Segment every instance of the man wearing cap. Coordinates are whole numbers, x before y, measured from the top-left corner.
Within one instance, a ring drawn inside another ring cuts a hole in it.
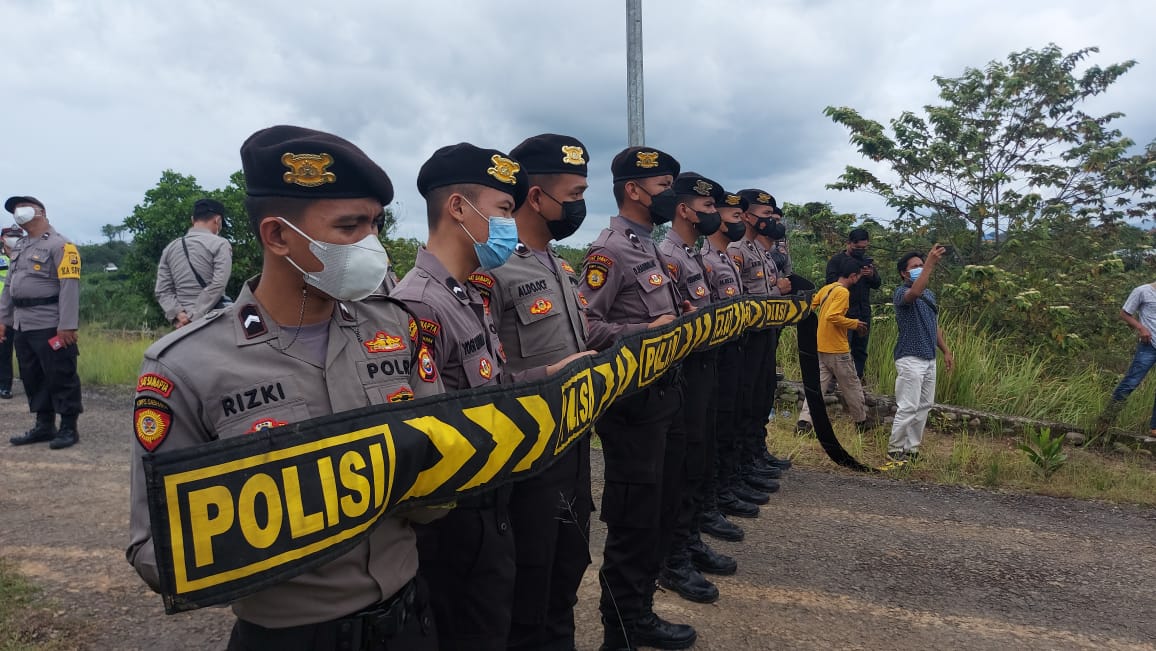
[[[735,560],[715,552],[700,539],[699,521],[704,501],[703,491],[707,472],[714,473],[714,406],[717,389],[717,350],[691,353],[682,365],[686,393],[681,414],[683,428],[688,438],[682,473],[681,499],[672,542],[659,577],[659,584],[691,601],[707,604],[718,600],[718,588],[704,577],[702,573],[731,574],[738,570]],[[716,205],[724,199],[724,191],[717,182],[692,172],[677,176],[673,187],[677,200],[672,227],[659,246],[659,251],[679,298],[697,309],[705,308],[718,299],[709,284],[704,260],[692,245],[700,236],[707,237],[718,231],[721,221]]]
[[[8,278],[0,295],[0,341],[11,336],[30,410],[37,415],[34,427],[23,434],[9,439],[12,445],[21,445],[48,441],[51,449],[60,449],[74,445],[79,439],[77,421],[82,409],[80,380],[77,373],[79,302],[81,260],[76,246],[53,228],[48,220],[44,204],[32,196],[15,196],[7,199],[4,207],[27,233],[13,247]],[[56,426],[57,413],[61,416],[59,430]]]
[[[8,227],[0,230],[0,252],[0,294],[6,284],[13,250],[23,235],[23,230],[18,227]],[[13,379],[13,337],[6,337],[0,344],[0,399],[12,399],[11,391]],[[4,324],[10,328],[11,322]]]
[[[223,294],[231,272],[232,252],[230,243],[219,234],[223,225],[224,209],[222,203],[203,197],[195,202],[191,225],[186,234],[167,245],[160,256],[154,293],[168,321],[178,329],[214,309],[220,309],[231,301]]]
[[[665,649],[682,649],[693,645],[698,635],[692,626],[669,623],[654,614],[653,603],[656,581],[671,538],[681,495],[680,485],[686,434],[678,417],[683,389],[680,369],[673,369],[638,393],[613,403],[595,425],[602,444],[605,464],[601,519],[607,524],[600,607],[605,633],[603,649],[620,649],[650,646]],[[672,323],[683,309],[694,309],[678,297],[651,235],[654,226],[672,221],[677,198],[671,187],[680,170],[679,163],[667,153],[649,147],[629,147],[612,159],[613,191],[620,212],[587,251],[579,291],[588,299],[588,319],[613,337],[624,336]]]
[[[474,272],[468,277],[488,305],[506,354],[506,370],[518,373],[557,362],[596,345],[604,348],[611,343],[609,336],[599,340],[588,328],[583,297],[578,293],[576,271],[548,245],[551,241],[567,238],[579,228],[586,215],[584,193],[587,189],[588,155],[584,144],[571,136],[544,134],[526,139],[509,153],[527,175],[527,198],[514,213],[519,241],[504,266]],[[515,483],[510,494],[509,513],[515,547],[516,575],[508,649],[574,649],[574,612],[578,589],[589,560],[589,518],[593,507],[590,483],[589,438],[583,438],[559,457],[551,467],[536,476]]]
[[[757,517],[759,510],[757,506],[739,499],[731,489],[740,481],[737,473],[738,453],[736,434],[740,426],[737,416],[739,389],[742,377],[743,351],[741,337],[718,348],[718,388],[715,406],[714,427],[716,450],[713,474],[708,474],[704,491],[703,512],[700,521],[701,530],[719,539],[736,542],[745,538],[745,531],[725,518],[724,514],[750,518]],[[743,293],[738,266],[727,252],[728,245],[743,239],[747,231],[741,216],[748,206],[747,200],[735,193],[722,192],[722,202],[715,202],[722,222],[720,229],[705,239],[700,254],[704,262],[707,278],[716,296],[723,300],[740,297]]]
[[[142,457],[148,453],[183,449],[344,411],[441,393],[436,367],[422,365],[411,330],[417,322],[401,303],[375,292],[386,275],[386,258],[372,223],[393,196],[393,187],[385,172],[352,143],[331,134],[293,126],[275,126],[253,133],[240,148],[247,188],[246,213],[263,253],[262,274],[245,282],[235,304],[211,312],[154,343],[145,354],[134,405],[135,442],[131,459],[131,539],[125,557],[154,590],[160,586],[151,532]],[[396,649],[437,650],[438,644],[426,586],[416,575],[418,560],[413,522],[426,521],[446,512],[441,508],[424,508],[385,518],[357,546],[328,563],[231,603],[237,619],[227,648],[231,650]],[[402,623],[385,629],[380,622]]]
[[[474,270],[490,271],[505,263],[518,243],[513,213],[526,199],[528,181],[520,165],[500,151],[462,143],[440,148],[421,166],[416,183],[427,204],[429,243],[418,251],[414,267],[390,293],[407,304],[419,318],[420,358],[433,360],[447,391],[474,389],[513,379],[513,373],[505,372],[506,357],[488,303],[468,279]],[[429,581],[442,650],[505,650],[510,627],[515,575],[514,542],[508,511],[510,485],[459,501],[456,509],[441,521],[418,528],[421,575]],[[578,355],[572,355],[544,368],[540,366],[518,374],[518,379],[538,379],[563,367]]]

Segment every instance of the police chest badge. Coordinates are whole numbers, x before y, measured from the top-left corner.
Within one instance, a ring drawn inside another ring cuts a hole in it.
[[[334,173],[327,171],[328,167],[333,164],[334,160],[332,156],[326,153],[316,154],[297,154],[286,152],[281,158],[281,162],[289,169],[283,175],[283,182],[310,188],[336,182],[336,177]]]
[[[736,293],[736,288],[733,286],[728,286],[725,290],[725,292],[726,296],[731,297],[735,295]]]
[[[273,418],[264,418],[254,422],[246,433],[247,434],[253,434],[265,430],[288,425],[288,421],[283,421]]]
[[[487,357],[482,357],[479,363],[479,374],[486,379],[490,379],[493,373],[493,369],[491,361]]]
[[[520,170],[520,165],[514,161],[495,153],[491,158],[493,166],[487,169],[487,174],[501,182],[511,185],[516,185],[516,175]]]
[[[678,265],[674,263],[667,263],[666,266],[667,269],[672,278],[678,278],[679,269]]]
[[[562,163],[571,165],[580,166],[586,164],[583,156],[584,152],[583,148],[579,146],[563,145],[561,148],[563,155]]]
[[[701,298],[706,296],[706,290],[704,286],[700,285],[695,288],[695,297]]]
[[[403,385],[403,386],[393,393],[387,395],[387,401],[391,403],[401,402],[413,400],[415,394],[411,388]]]
[[[663,281],[663,277],[656,273],[652,273],[648,279],[649,284],[654,286],[658,286],[662,285]]]
[[[740,255],[735,255],[731,256],[736,265],[740,267],[741,268],[743,264],[743,257]]]
[[[563,270],[564,271],[569,274],[574,274],[575,272],[574,268],[570,264],[570,263],[564,260],[560,260],[560,265]]]
[[[645,169],[649,169],[658,167],[659,152],[648,152],[640,151],[636,153],[636,167]]]
[[[368,353],[385,353],[399,351],[405,348],[402,337],[391,335],[383,331],[377,331],[374,338],[363,343]]]
[[[534,315],[544,315],[550,313],[553,307],[552,303],[550,300],[543,298],[538,298],[529,308],[530,313]]]

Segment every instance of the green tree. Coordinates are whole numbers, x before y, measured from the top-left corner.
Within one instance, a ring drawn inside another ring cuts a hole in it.
[[[1007,61],[992,61],[982,69],[967,68],[959,78],[934,77],[942,104],[924,106],[925,118],[908,111],[889,121],[890,129],[848,107],[827,107],[824,114],[848,129],[859,154],[890,169],[890,179],[851,165],[829,189],[870,192],[884,198],[912,228],[945,232],[954,224],[967,223],[973,243],[970,260],[993,259],[1005,246],[1005,233],[1014,233],[1062,215],[1080,224],[1113,223],[1126,218],[1148,217],[1156,207],[1151,190],[1156,182],[1156,141],[1133,155],[1134,143],[1111,124],[1123,114],[1090,115],[1079,108],[1089,99],[1107,91],[1136,61],[1077,69],[1097,48],[1086,48],[1066,54],[1054,44],[1040,50],[1029,49],[1009,55]],[[995,240],[984,244],[987,233],[994,232]]]

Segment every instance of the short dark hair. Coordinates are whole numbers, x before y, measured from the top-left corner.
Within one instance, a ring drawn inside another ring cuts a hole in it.
[[[871,239],[870,238],[870,234],[866,229],[860,228],[856,228],[849,232],[847,241],[850,243],[855,243]]]
[[[863,262],[857,259],[850,257],[845,257],[840,260],[838,267],[839,277],[842,278],[847,278],[857,273],[861,273]]]
[[[300,219],[309,207],[317,199],[310,199],[269,196],[247,196],[244,203],[245,210],[248,216],[250,228],[258,242],[262,244],[259,229],[261,221],[265,218],[271,216],[278,216],[290,221],[296,221]]]
[[[620,207],[624,204],[625,196],[625,186],[627,181],[623,180],[614,182],[612,188],[612,193],[618,207]]]
[[[477,201],[480,186],[473,184],[455,184],[431,189],[426,195],[428,227],[431,233],[439,224],[443,207],[450,195],[456,193],[462,195],[472,202]]]
[[[923,256],[918,252],[912,251],[903,255],[897,262],[897,271],[901,274],[906,271],[910,260],[915,258],[919,258],[922,260]]]

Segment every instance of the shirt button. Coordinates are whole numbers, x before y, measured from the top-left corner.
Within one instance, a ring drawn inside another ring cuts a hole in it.
[[[504,533],[508,530],[509,526],[507,522],[504,521],[499,523],[498,527],[499,531]]]

